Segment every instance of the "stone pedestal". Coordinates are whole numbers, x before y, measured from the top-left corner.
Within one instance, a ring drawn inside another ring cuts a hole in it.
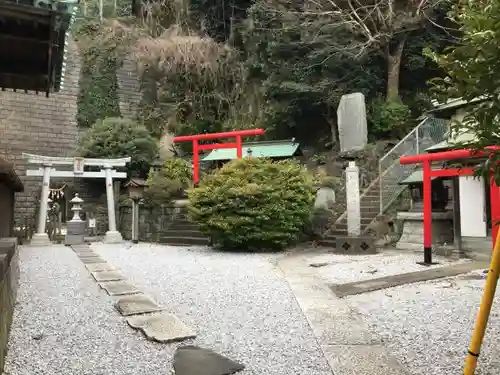
[[[423,241],[423,212],[398,212],[397,219],[403,221],[403,231],[401,237],[396,245],[396,249],[407,250],[423,250],[424,246]],[[446,211],[442,212],[432,212],[432,238],[433,244],[437,247],[447,244],[453,244],[453,213],[450,211]]]
[[[374,242],[374,238],[370,236],[336,236],[335,241],[335,253],[340,254],[358,255],[371,254],[375,254],[378,252]]]
[[[117,231],[107,231],[104,237],[103,242],[108,244],[119,243],[123,242],[123,239],[121,233]]]
[[[347,212],[347,231],[349,236],[357,236],[361,235],[361,219],[360,202],[359,179],[359,169],[353,161],[350,161],[348,166],[345,171],[346,175],[346,190]]]
[[[35,233],[32,238],[30,242],[31,245],[34,246],[47,246],[51,245],[51,242],[49,238],[47,233]]]
[[[86,222],[82,221],[68,221],[67,224],[67,233],[65,237],[65,245],[75,245],[84,244],[84,240],[86,229]]]

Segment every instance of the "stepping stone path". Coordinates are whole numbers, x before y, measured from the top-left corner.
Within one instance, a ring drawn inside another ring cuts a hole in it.
[[[195,338],[197,334],[174,315],[160,312],[164,309],[157,305],[153,300],[142,293],[133,285],[126,281],[122,274],[91,250],[88,245],[77,245],[71,247],[103,290],[104,289],[110,296],[123,296],[116,302],[115,307],[126,319],[129,326],[142,332],[149,340],[163,343],[167,343]],[[175,375],[231,375],[243,370],[245,366],[213,351],[195,346],[185,346],[177,349],[174,355],[173,362]]]
[[[121,273],[117,271],[100,271],[96,272],[91,272],[92,275],[97,282],[114,281],[118,281],[123,280],[125,279]]]
[[[120,313],[124,316],[127,316],[162,311],[163,309],[156,304],[152,299],[143,294],[136,294],[138,295],[127,296],[122,298],[116,302],[115,306]]]
[[[166,343],[191,339],[196,337],[196,333],[194,332],[184,324],[175,315],[169,314],[153,314],[155,315],[141,316],[136,316],[127,318],[127,323],[132,327],[141,330],[146,336],[148,338],[154,341]]]
[[[91,257],[79,257],[81,261],[85,264],[96,263],[104,263],[105,261],[101,257],[97,256],[93,256]]]
[[[175,371],[175,375],[231,375],[243,370],[245,366],[219,354],[211,350],[202,348],[195,346],[184,346],[179,348],[178,348],[174,355],[173,365]]]
[[[105,290],[111,296],[118,296],[134,294],[140,293],[140,291],[133,285],[127,282],[128,281],[117,281],[103,282],[99,283],[100,287]]]
[[[78,257],[87,257],[98,256],[95,253],[89,250],[90,251],[79,251],[74,253],[76,253]]]
[[[85,265],[88,271],[91,272],[109,271],[113,271],[117,270],[112,266],[107,263],[91,263]]]

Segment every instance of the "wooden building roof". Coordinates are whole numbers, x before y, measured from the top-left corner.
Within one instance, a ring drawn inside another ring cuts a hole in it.
[[[41,92],[45,92],[48,97],[49,92],[59,91],[63,78],[65,62],[65,44],[69,27],[72,21],[77,0],[58,1],[48,0],[25,0],[20,2],[0,1],[0,86],[2,90],[8,89]]]

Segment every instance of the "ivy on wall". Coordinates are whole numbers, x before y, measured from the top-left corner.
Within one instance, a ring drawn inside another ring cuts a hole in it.
[[[77,122],[80,127],[91,127],[98,120],[102,120],[109,117],[121,117],[119,102],[117,72],[119,64],[116,54],[116,50],[103,43],[95,43],[105,30],[101,24],[93,20],[83,20],[74,30],[75,37],[78,42],[81,60],[81,67],[79,79],[79,90],[77,102]]]
[[[80,75],[79,84],[79,90],[77,104],[77,122],[80,127],[91,127],[98,120],[102,120],[109,117],[121,117],[118,94],[117,67],[116,59],[109,58],[99,59],[99,66],[95,66],[92,62],[96,59],[83,59]]]

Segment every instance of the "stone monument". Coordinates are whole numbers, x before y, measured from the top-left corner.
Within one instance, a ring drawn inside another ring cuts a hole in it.
[[[365,99],[363,93],[353,93],[342,96],[337,111],[337,120],[340,144],[340,149],[342,153],[347,152],[358,151],[364,149],[367,143],[367,125]]]
[[[73,212],[73,218],[67,222],[67,233],[65,237],[65,245],[75,245],[84,244],[84,240],[86,228],[86,222],[81,220],[80,213],[82,209],[81,205],[83,201],[76,193],[75,196],[70,202],[73,206],[71,209]]]
[[[360,202],[359,179],[359,170],[354,161],[350,161],[348,166],[346,169],[346,190],[347,212],[347,231],[349,236],[359,236],[361,233],[361,221]]]

